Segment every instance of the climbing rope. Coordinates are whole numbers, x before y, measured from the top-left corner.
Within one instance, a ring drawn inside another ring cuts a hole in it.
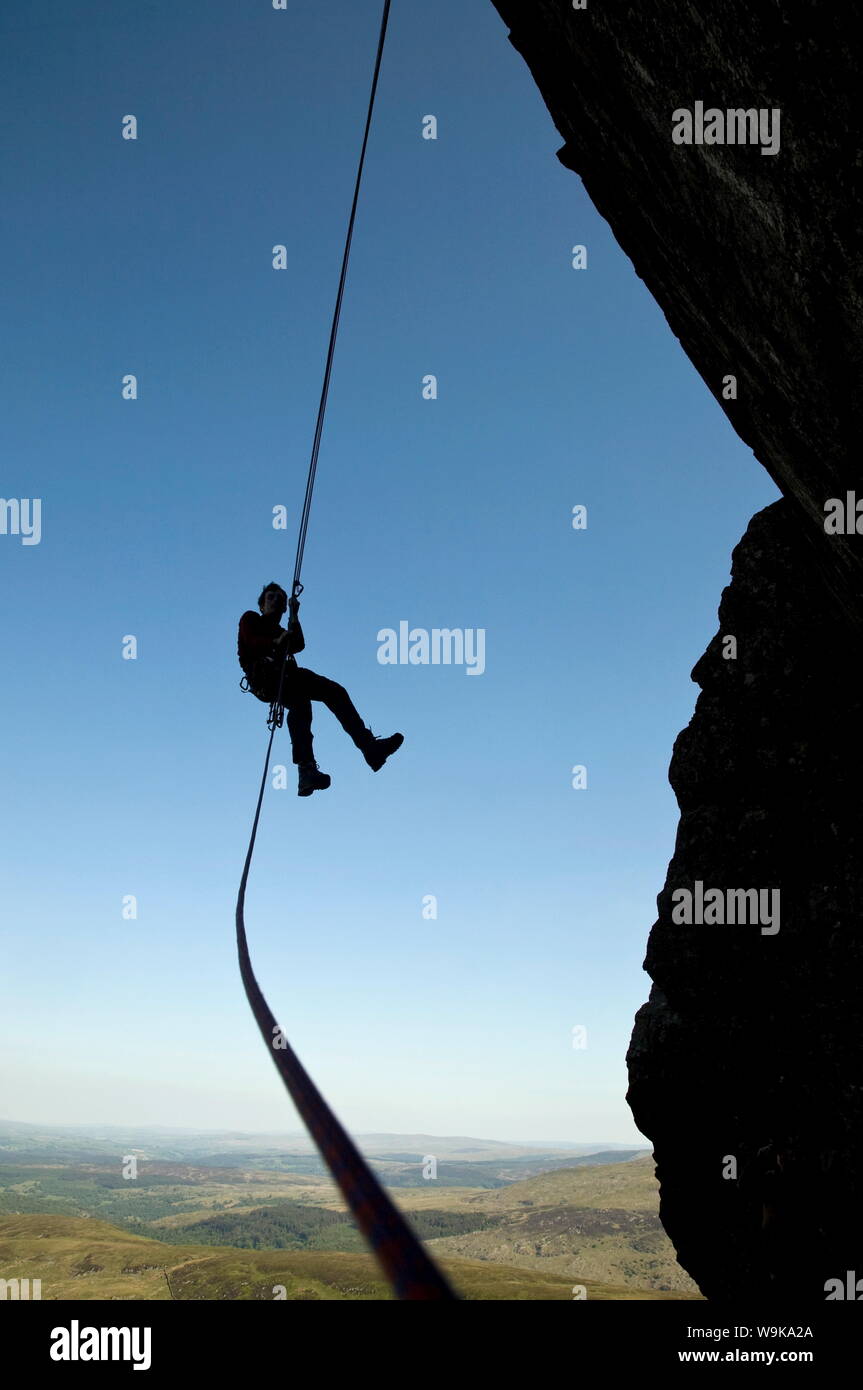
[[[276,728],[281,726],[283,711],[281,698],[288,653],[282,659],[277,697],[270,708],[270,734],[256,808],[236,906],[236,936],[239,965],[246,995],[262,1036],[286,1088],[348,1204],[355,1220],[373,1249],[391,1283],[396,1297],[405,1300],[448,1300],[455,1295],[377,1179],[311,1079],[278,1026],[255,977],[249,953],[244,920],[245,895],[258,828]],[[300,576],[355,219],[388,22],[391,0],[385,0],[370,98],[345,247],[302,512],[291,596],[297,598],[303,587]]]
[[[336,300],[331,327],[323,381],[300,521],[292,587],[292,598],[298,598],[303,589],[300,579],[320,448],[327,405],[334,357],[361,185],[388,24],[391,0],[385,0],[369,102],[343,256]],[[277,698],[271,702],[267,726],[272,730],[283,726],[284,713],[281,696],[288,655],[287,648],[281,666]]]
[[[295,598],[302,589],[300,579],[307,531],[334,356],[363,171],[375,101],[391,4],[391,0],[385,0],[369,104],[345,244],[335,308],[331,328],[328,351],[300,525],[293,580],[293,591]]]

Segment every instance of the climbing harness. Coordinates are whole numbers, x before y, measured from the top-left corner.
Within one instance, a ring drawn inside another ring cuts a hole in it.
[[[268,725],[270,734],[253,824],[236,904],[236,936],[239,965],[246,995],[260,1031],[283,1082],[349,1206],[359,1228],[368,1240],[392,1285],[396,1297],[405,1300],[452,1300],[456,1296],[386,1193],[294,1053],[277,1024],[255,978],[248,948],[244,919],[245,895],[266,785],[275,730],[281,726],[285,708],[281,700],[288,652],[281,661],[277,696],[271,704]],[[367,117],[350,216],[302,512],[291,595],[296,599],[303,590],[300,576],[358,200],[392,0],[385,0]],[[247,677],[240,686],[251,689]]]
[[[282,727],[284,716],[284,706],[281,700],[284,670],[287,664],[296,664],[294,656],[288,654],[281,664],[272,656],[261,657],[255,662],[251,676],[244,675],[239,684],[244,693],[251,693],[259,699],[267,701],[267,696],[257,693],[263,689],[271,688],[272,680],[277,670],[281,673],[277,697],[269,702],[270,708],[266,726],[272,730]]]

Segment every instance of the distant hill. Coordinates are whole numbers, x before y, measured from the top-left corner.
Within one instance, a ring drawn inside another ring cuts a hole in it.
[[[647,1157],[614,1166],[576,1166],[548,1173],[490,1192],[461,1194],[446,1206],[455,1212],[469,1209],[496,1220],[487,1228],[431,1241],[429,1247],[438,1257],[455,1256],[500,1262],[535,1271],[551,1272],[586,1282],[594,1281],[699,1296],[696,1285],[679,1265],[673,1248],[658,1219],[658,1190],[652,1158]]]
[[[0,1120],[0,1188],[10,1186],[9,1169],[43,1165],[109,1170],[112,1164],[120,1186],[121,1158],[131,1154],[139,1160],[142,1186],[145,1172],[153,1180],[186,1170],[198,1173],[191,1181],[201,1182],[200,1170],[222,1170],[221,1181],[232,1182],[229,1173],[285,1174],[313,1181],[330,1181],[326,1166],[306,1135],[267,1135],[95,1127],[45,1127]],[[370,1134],[355,1136],[371,1167],[388,1187],[412,1187],[423,1181],[423,1170],[429,1156],[436,1160],[438,1186],[492,1188],[553,1169],[580,1163],[617,1163],[646,1150],[576,1145],[550,1149],[453,1136]],[[87,1211],[114,1221],[115,1211]]]
[[[0,1119],[0,1161],[35,1161],[39,1155],[67,1161],[96,1162],[119,1154],[135,1153],[146,1158],[212,1166],[269,1166],[286,1158],[320,1164],[315,1146],[305,1132],[253,1133],[122,1126],[47,1126]],[[464,1136],[370,1133],[353,1135],[364,1155],[418,1163],[428,1154],[459,1163],[492,1162],[523,1157],[527,1162],[544,1157],[566,1161],[591,1153],[614,1153],[619,1161],[622,1149],[636,1153],[637,1147],[604,1142],[575,1144],[523,1144]]]

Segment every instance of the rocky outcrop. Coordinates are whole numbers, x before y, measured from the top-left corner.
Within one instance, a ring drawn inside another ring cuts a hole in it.
[[[639,1128],[653,1140],[662,1194],[661,1217],[683,1264],[711,1299],[824,1297],[827,1279],[863,1278],[863,1064],[861,991],[863,956],[863,847],[861,701],[856,677],[863,610],[863,535],[824,535],[825,502],[855,489],[862,499],[863,253],[863,106],[859,101],[859,59],[847,36],[844,11],[807,2],[727,0],[721,5],[593,2],[577,11],[568,0],[495,0],[565,142],[559,158],[577,172],[722,409],[781,489],[784,499],[756,516],[734,554],[732,583],[722,596],[719,633],[692,673],[702,689],[692,722],[676,741],[670,775],[681,809],[680,830],[644,963],[655,985],[638,1015],[629,1054],[630,1100]],[[672,115],[701,101],[707,108],[780,110],[780,150],[765,156],[758,145],[685,145],[672,142]],[[778,919],[720,925],[712,898],[703,922],[678,920],[697,884],[743,911],[742,890],[764,890],[755,911],[777,905]],[[728,375],[736,379],[736,398],[722,393]]]
[[[534,77],[564,142],[558,158],[581,176],[588,194],[661,307],[675,335],[734,426],[785,495],[797,502],[816,527],[823,523],[825,500],[855,487],[863,498],[863,391],[863,254],[863,103],[859,102],[860,50],[848,35],[849,12],[813,1],[725,0],[720,4],[639,0],[587,0],[587,9],[575,10],[570,0],[493,0]],[[701,101],[709,108],[781,110],[779,152],[764,156],[755,145],[679,145],[672,142],[672,113]],[[863,537],[835,537],[828,579],[856,622],[863,583]],[[722,399],[722,380],[728,374],[737,377],[737,400]]]
[[[718,633],[692,672],[702,689],[692,720],[676,741],[669,776],[682,811],[677,840],[644,963],[655,984],[637,1019],[629,1054],[630,1102],[639,1128],[653,1139],[662,1196],[661,1217],[683,1264],[710,1298],[731,1298],[749,1294],[824,1298],[824,1282],[863,1265],[861,1192],[863,971],[863,698],[856,650],[832,595],[812,569],[800,564],[802,522],[784,500],[757,514],[733,554],[732,582],[721,598]],[[678,890],[695,893],[722,890],[722,909],[705,907],[703,923],[682,921],[688,901]],[[727,889],[766,889],[753,915],[754,899],[728,898]]]

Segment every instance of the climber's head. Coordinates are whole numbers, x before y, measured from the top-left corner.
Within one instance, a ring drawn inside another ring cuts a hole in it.
[[[280,618],[286,610],[288,601],[286,591],[273,581],[263,589],[258,600],[258,606],[264,616],[272,615]]]

